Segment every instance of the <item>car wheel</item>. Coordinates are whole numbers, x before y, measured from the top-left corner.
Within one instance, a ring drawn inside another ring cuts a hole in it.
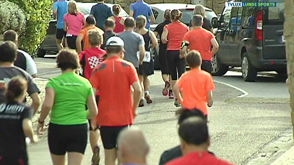
[[[43,49],[39,48],[37,52],[37,56],[40,57],[44,57],[46,53],[47,52]]]
[[[245,52],[242,57],[242,68],[241,66],[242,72],[242,76],[244,80],[244,81],[249,82],[251,82],[255,81],[255,80],[257,76],[257,70],[253,67],[248,58],[248,56],[247,52]]]
[[[219,59],[218,59],[216,54],[215,54],[212,59],[212,75],[215,76],[221,76],[225,74],[228,70],[228,66],[225,65],[221,63]]]

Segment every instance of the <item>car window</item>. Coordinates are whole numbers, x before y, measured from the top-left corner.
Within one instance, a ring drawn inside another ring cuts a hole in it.
[[[207,19],[211,21],[211,20],[213,17],[217,17],[217,16],[214,12],[210,10],[206,10],[205,13]]]
[[[284,9],[285,5],[284,0],[278,0],[280,1],[278,1],[276,0],[272,2],[277,2],[277,6],[275,7],[268,7],[268,20],[280,20],[284,21]]]
[[[222,22],[222,26],[227,27],[228,27],[230,22],[231,14],[232,7],[229,6],[225,7],[225,8],[222,14],[222,18],[221,16],[222,21],[220,22]]]
[[[242,26],[245,27],[254,27],[255,21],[254,11],[255,7],[246,7],[242,8]]]
[[[154,16],[156,20],[159,14],[159,12],[157,10],[153,9],[152,10],[152,11],[154,15]]]
[[[182,22],[187,25],[190,24],[191,19],[192,21],[193,15],[193,10],[187,10],[183,9],[179,11],[183,12],[182,13],[182,17],[181,22]]]

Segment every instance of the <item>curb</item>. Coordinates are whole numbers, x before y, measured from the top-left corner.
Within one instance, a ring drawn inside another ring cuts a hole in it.
[[[270,165],[293,165],[294,163],[294,146],[292,147],[281,156]]]

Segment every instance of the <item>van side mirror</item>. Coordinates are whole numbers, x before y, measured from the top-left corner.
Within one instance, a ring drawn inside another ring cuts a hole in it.
[[[213,17],[211,20],[211,24],[213,28],[218,28],[219,26],[220,25],[217,17]]]

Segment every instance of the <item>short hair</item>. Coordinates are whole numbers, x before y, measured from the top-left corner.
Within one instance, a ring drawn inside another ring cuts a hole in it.
[[[71,49],[62,49],[58,54],[56,59],[57,67],[61,69],[62,70],[72,69],[76,69],[80,67],[79,61],[79,57],[76,51]]]
[[[170,20],[171,9],[170,11],[170,9],[166,9],[164,13],[164,16],[165,20]]]
[[[187,64],[192,68],[195,68],[200,66],[202,61],[201,57],[200,52],[196,51],[197,50],[193,50],[191,51],[187,54],[187,55],[185,59]]]
[[[90,44],[92,47],[95,46],[101,45],[103,42],[103,38],[99,31],[94,29],[90,30],[88,32],[88,40]]]
[[[121,6],[119,4],[115,4],[114,6],[113,4],[112,10],[114,15],[119,15],[121,11]]]
[[[16,58],[17,52],[17,47],[15,43],[11,41],[7,41],[3,42],[0,46],[0,62],[14,62]]]
[[[95,17],[93,15],[89,15],[86,19],[86,23],[90,25],[95,25],[96,23]]]
[[[137,17],[136,22],[136,28],[139,29],[145,28],[145,25],[147,21],[145,16],[143,15],[141,15]]]
[[[104,22],[104,26],[110,28],[111,28],[115,27],[115,23],[113,19],[108,19]]]
[[[177,9],[173,9],[171,12],[170,16],[171,20],[176,21],[180,20],[182,16],[182,12],[181,11]]]
[[[133,17],[129,17],[127,18],[126,18],[124,22],[124,26],[128,28],[134,28],[135,26],[135,22]]]
[[[194,15],[193,18],[193,26],[202,26],[203,20],[203,16],[202,16],[198,14],[196,15]]]
[[[3,37],[3,41],[11,41],[16,43],[17,39],[18,41],[18,36],[16,32],[13,30],[8,30],[4,32]]]
[[[107,54],[117,54],[123,51],[123,47],[119,46],[106,46],[106,50]]]
[[[180,138],[188,144],[195,145],[200,145],[205,143],[208,142],[209,138],[209,134],[207,122],[203,119],[200,117],[190,117],[182,122],[178,130],[178,135],[179,133]]]
[[[205,17],[205,10],[204,6],[200,4],[196,4],[194,9],[193,14],[196,15],[198,14],[204,17]]]
[[[27,89],[27,80],[22,77],[18,76],[13,78],[9,81],[9,82],[6,89],[5,94],[5,98],[7,103],[14,103],[16,98],[17,98],[23,94]]]
[[[205,117],[204,113],[200,110],[195,108],[196,109],[192,109],[182,108],[177,111],[179,115],[180,115],[178,119],[178,123],[179,125],[186,119],[190,117],[200,117],[204,119],[205,119]]]

